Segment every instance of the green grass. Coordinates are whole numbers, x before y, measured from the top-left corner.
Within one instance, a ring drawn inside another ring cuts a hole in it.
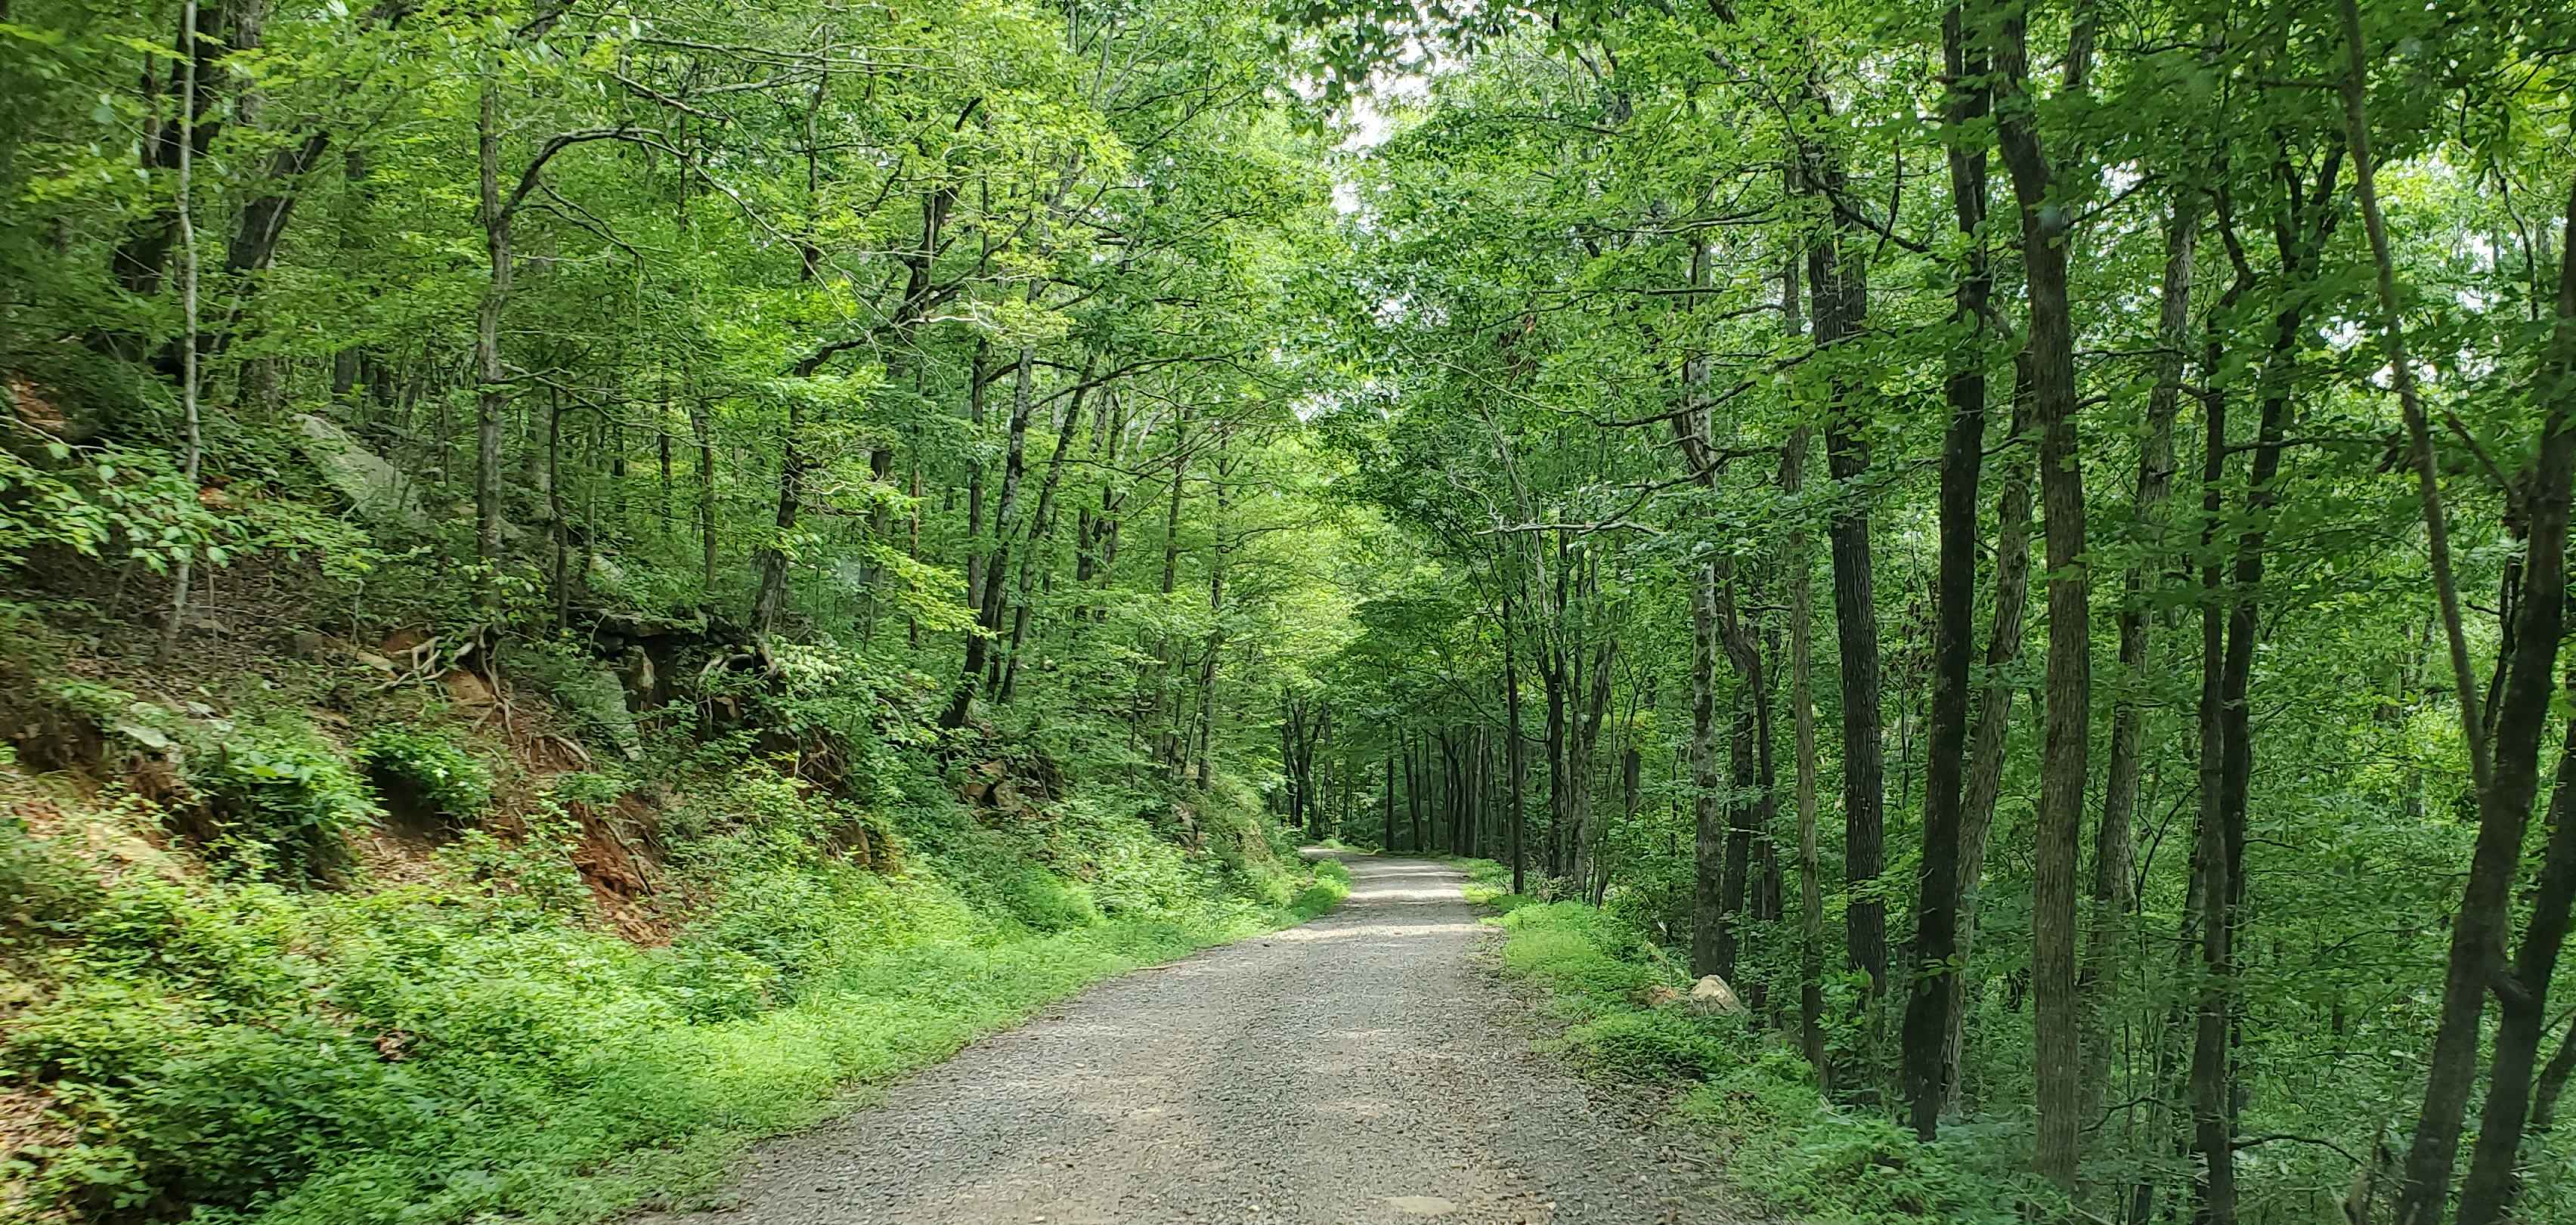
[[[105,877],[76,850],[0,819],[0,884],[25,903],[0,917],[0,998],[19,1002],[0,1022],[0,1083],[46,1086],[63,1135],[0,1168],[0,1216],[56,1205],[101,1222],[186,1216],[202,1225],[430,1225],[500,1218],[576,1223],[703,1192],[750,1141],[804,1125],[1102,978],[1321,915],[1348,894],[1348,872],[1335,862],[1293,874],[1255,846],[1192,855],[1159,838],[1133,810],[1068,804],[1066,820],[1031,833],[983,829],[943,797],[908,819],[917,851],[893,877],[844,861],[809,838],[793,799],[750,773],[671,867],[704,903],[665,947],[640,948],[592,924],[578,879],[531,886],[568,872],[550,833],[507,847],[459,842],[438,882],[332,892],[187,872],[179,860]]]
[[[800,1002],[744,1021],[643,1032],[581,1061],[578,1074],[542,1081],[460,1117],[444,1114],[419,1132],[334,1168],[248,1218],[266,1225],[324,1225],[368,1220],[463,1221],[502,1212],[537,1221],[590,1221],[649,1199],[685,1199],[716,1184],[732,1156],[755,1139],[800,1127],[851,1104],[846,1094],[946,1059],[975,1038],[1019,1023],[1042,1008],[1104,978],[1319,914],[1340,896],[1321,881],[1288,910],[1213,914],[1198,922],[1133,919],[981,947],[932,945],[852,967]]]
[[[1470,863],[1470,896],[1493,907],[1507,936],[1499,957],[1506,973],[1544,992],[1552,1010],[1569,1024],[1555,1045],[1579,1070],[1616,1081],[1684,1086],[1674,1112],[1722,1158],[1731,1180],[1772,1207],[1818,1225],[1996,1225],[2025,1219],[2018,1206],[2052,1203],[2051,1192],[2029,1176],[1995,1165],[1994,1154],[2026,1148],[1953,1128],[1940,1143],[1925,1146],[1885,1117],[1836,1105],[1820,1094],[1812,1071],[1783,1035],[1769,1032],[1758,1019],[1701,1014],[1656,990],[1683,992],[1689,981],[1672,958],[1606,914],[1575,902],[1542,903],[1494,892],[1509,873]]]

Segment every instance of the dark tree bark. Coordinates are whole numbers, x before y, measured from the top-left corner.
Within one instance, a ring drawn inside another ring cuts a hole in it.
[[[1730,776],[1733,791],[1721,903],[1727,921],[1720,951],[1721,975],[1732,980],[1745,924],[1747,888],[1757,836],[1767,835],[1776,812],[1767,671],[1757,641],[1759,628],[1750,626],[1739,608],[1732,571],[1717,587],[1716,610],[1721,644],[1738,678],[1730,740]]]
[[[1509,798],[1509,848],[1513,893],[1524,893],[1525,855],[1524,830],[1524,743],[1516,650],[1514,644],[1517,633],[1510,597],[1506,594],[1501,628],[1504,648],[1504,682],[1507,716],[1507,759]]]
[[[225,8],[220,2],[197,5],[193,29],[185,24],[189,12],[181,10],[175,46],[194,50],[173,56],[165,87],[145,73],[145,100],[151,118],[140,146],[142,171],[172,171],[178,167],[184,132],[192,160],[203,160],[223,124],[215,113],[219,88],[226,75],[219,63],[232,49],[224,36]],[[176,200],[157,206],[134,225],[111,253],[111,271],[120,287],[140,298],[159,295],[180,228]],[[174,108],[185,107],[189,114],[162,119],[159,114],[159,95],[166,90]],[[131,357],[144,356],[139,350],[125,353]]]
[[[2080,1010],[2076,990],[2076,869],[2089,750],[2090,705],[2089,574],[2084,562],[2086,499],[2074,420],[2078,405],[2066,244],[2073,214],[2064,201],[2049,199],[2059,175],[2040,137],[2032,98],[2024,10],[1997,6],[1997,138],[2019,204],[2029,319],[2027,336],[2034,422],[2040,434],[2039,469],[2048,578],[2049,637],[2041,789],[2034,853],[2033,978],[2038,1170],[2070,1192],[2077,1182],[2082,1133],[2078,1099]],[[2066,73],[2070,93],[2082,88],[2089,54],[2088,17],[2078,17],[2071,38]]]
[[[1692,735],[1689,750],[1694,822],[1694,888],[1692,918],[1691,974],[1724,974],[1726,910],[1724,884],[1728,824],[1720,804],[1721,782],[1717,760],[1717,672],[1719,655],[1716,602],[1717,579],[1713,565],[1703,563],[1693,568]]]
[[[1753,839],[1757,830],[1755,809],[1751,799],[1754,783],[1754,703],[1749,688],[1739,685],[1734,695],[1728,748],[1730,796],[1726,808],[1728,819],[1719,901],[1720,919],[1715,973],[1731,982],[1736,978],[1740,938],[1745,926],[1746,899]]]
[[[2114,697],[2101,822],[2097,829],[2092,887],[2093,923],[2081,988],[2086,1000],[2083,1090],[2086,1117],[2094,1117],[2109,1080],[2112,1026],[2109,1011],[2121,991],[2121,968],[2134,932],[2134,820],[2140,785],[2145,718],[2142,693],[2150,662],[2148,592],[2166,559],[2144,548],[2127,572],[2118,622],[2120,668]],[[2165,229],[2166,257],[2160,285],[2156,379],[2149,396],[2146,429],[2140,449],[2131,515],[2150,545],[2155,545],[2174,471],[2173,428],[2179,405],[2199,223],[2199,196],[2187,191],[2170,205]]]
[[[2499,1018],[2478,1135],[2460,1197],[2457,1225],[2496,1225],[2510,1216],[2521,1188],[2518,1167],[2537,1055],[2547,1021],[2548,995],[2576,898],[2576,723],[2570,723],[2549,814],[2550,834],[2531,896],[2531,911],[2509,972],[2494,979]],[[2556,640],[2562,630],[2571,476],[2576,474],[2576,438],[2567,427],[2576,410],[2576,244],[2576,180],[2572,180],[2565,214],[2555,336],[2544,376],[2555,385],[2542,390],[2548,414],[2534,476],[2524,490],[2524,518],[2529,529],[2514,671],[2498,707],[2496,781],[2519,787],[2524,740],[2537,735],[2547,699],[2533,702],[2534,677],[2555,666]],[[2493,928],[2499,935],[2510,917],[2509,895],[2493,907]],[[2493,962],[2502,961],[2501,944],[2484,954]],[[2487,840],[2482,802],[2480,849]],[[2465,897],[2460,926],[2470,922]],[[2516,718],[2529,720],[2531,727],[2511,726]]]
[[[1932,687],[1914,965],[1901,1041],[1902,1086],[1912,1127],[1923,1140],[1933,1140],[1947,1095],[1945,1046],[1956,996],[1963,793],[1973,638],[1974,576],[1979,539],[1977,503],[1987,399],[1985,327],[1990,281],[1983,244],[1975,238],[1983,221],[1987,188],[1984,150],[1953,136],[1949,165],[1957,227],[1971,237],[1950,323],[1963,334],[1954,344],[1945,385],[1948,416],[1940,459]],[[1954,6],[1944,17],[1945,60],[1951,83],[1944,122],[1960,128],[1980,120],[1988,108],[1981,83],[1988,69],[1982,48],[1970,45],[1962,11]]]
[[[475,488],[477,559],[488,570],[498,562],[500,549],[500,477],[502,422],[508,399],[500,347],[500,323],[510,292],[512,268],[511,211],[504,206],[499,180],[500,135],[497,85],[487,72],[480,90],[477,135],[480,205],[486,236],[488,279],[477,313],[476,372],[478,377]]]
[[[1983,660],[1987,681],[1981,694],[1971,735],[1961,832],[1959,922],[1954,960],[1965,966],[1974,952],[1984,859],[2000,793],[2014,689],[2006,670],[2022,656],[2027,612],[2033,463],[2026,360],[2016,360],[2010,433],[2013,441],[2001,460],[2002,476],[1997,502],[1996,564],[1992,608]],[[1949,1007],[1943,1078],[1949,1100],[1960,1098],[1966,982],[1962,974],[1952,979],[1953,1002]]]
[[[689,419],[696,450],[696,475],[698,487],[696,526],[700,547],[700,601],[702,606],[711,605],[716,583],[718,548],[716,533],[717,506],[715,459],[710,406],[706,397],[692,385],[689,407]]]
[[[1032,412],[1033,350],[1022,347],[1014,374],[1013,403],[1007,431],[1004,474],[994,514],[994,547],[988,566],[983,600],[978,617],[979,632],[968,635],[959,680],[940,719],[940,726],[951,730],[965,726],[994,641],[1000,629],[1005,604],[1003,576],[1008,571],[1009,541],[1017,521],[1019,500],[1026,464],[1026,435]]]
[[[1842,707],[1846,885],[1846,941],[1849,964],[1867,973],[1873,997],[1885,987],[1887,964],[1884,904],[1874,895],[1883,860],[1883,763],[1880,667],[1867,486],[1862,481],[1870,463],[1857,376],[1837,373],[1834,401],[1826,428],[1828,471],[1839,487],[1827,532],[1833,574]],[[1816,345],[1823,350],[1857,335],[1865,320],[1865,266],[1827,240],[1809,246],[1808,267]],[[1843,195],[1844,178],[1839,159],[1811,149],[1805,179],[1832,199]]]
[[[1068,466],[1067,460],[1082,417],[1083,399],[1097,358],[1087,356],[1069,405],[1062,416],[1019,563],[1008,644],[994,664],[988,684],[997,702],[1008,703],[1014,691],[1023,648],[1030,628],[1032,596],[1041,562],[1051,561],[1046,554],[1055,518],[1057,492]],[[1212,559],[1210,605],[1212,613],[1222,607],[1223,549],[1221,534]],[[1211,681],[1217,643],[1211,638],[1207,668],[1210,674],[1202,677],[1203,690]],[[1219,481],[1218,509],[1221,520],[1224,508],[1224,484]],[[1223,456],[1223,436],[1220,432],[1219,455]]]

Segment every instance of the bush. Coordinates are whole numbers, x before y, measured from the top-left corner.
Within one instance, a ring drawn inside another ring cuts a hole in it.
[[[1744,1063],[1745,1030],[1740,1020],[1702,1016],[1680,1005],[1650,1009],[1613,1011],[1569,1029],[1564,1038],[1586,1066],[1604,1074],[1637,1080],[1692,1080],[1721,1073]]]
[[[1298,894],[1289,908],[1301,920],[1316,917],[1330,910],[1349,895],[1351,876],[1346,866],[1334,858],[1316,861],[1313,868],[1313,882]]]
[[[443,826],[462,826],[480,817],[492,803],[493,785],[489,772],[449,735],[418,727],[387,726],[375,730],[359,741],[353,756],[391,808],[405,810]]]
[[[1527,904],[1510,910],[1501,923],[1512,934],[1502,953],[1507,971],[1536,980],[1556,993],[1607,1002],[1630,999],[1657,985],[1670,985],[1671,975],[1639,958],[1622,955],[1643,950],[1637,942],[1614,935],[1603,915],[1579,903]]]
[[[1772,1202],[1822,1225],[1998,1225],[2030,1219],[2061,1219],[2068,1215],[2060,1198],[2032,1175],[1979,1169],[1963,1146],[1949,1142],[1927,1145],[1882,1115],[1846,1112],[1823,1099],[1804,1060],[1790,1050],[1779,1048],[1686,1096],[1677,1108],[1683,1117],[1700,1125],[1727,1149],[1729,1170]],[[1999,1142],[1987,1136],[1986,1146],[1996,1152],[2027,1152],[2027,1142]]]
[[[24,939],[38,940],[75,934],[83,917],[99,905],[98,883],[70,853],[30,834],[23,817],[0,815],[0,947]]]
[[[1014,919],[1035,932],[1050,933],[1095,925],[1102,916],[1089,888],[1025,862],[1001,881],[996,893],[1001,904]]]
[[[205,828],[198,833],[209,855],[243,875],[287,882],[305,881],[325,876],[343,863],[347,834],[380,815],[365,785],[333,747],[301,721],[281,719],[246,725],[214,741],[211,751],[191,754],[187,781],[205,802]]]
[[[1564,1033],[1564,1048],[1588,1070],[1636,1081],[1702,1081],[1677,1107],[1723,1152],[1730,1176],[1774,1204],[1818,1225],[2001,1225],[2026,1219],[2015,1209],[2039,1204],[2030,1219],[2057,1219],[2068,1214],[2047,1188],[2025,1174],[1981,1168],[1961,1144],[1923,1145],[1883,1116],[1846,1114],[1825,1100],[1801,1055],[1751,1032],[1741,1019],[1702,1015],[1674,1002],[1655,1005],[1653,987],[1679,988],[1684,981],[1630,923],[1578,903],[1525,901],[1498,920],[1509,935],[1501,956],[1507,972],[1542,985],[1577,1022]],[[2026,1152],[2027,1142],[1989,1142],[1983,1147],[1997,1152]]]
[[[349,828],[375,814],[368,777],[392,800],[461,824],[493,802],[491,777],[456,738],[416,726],[387,727],[359,740],[350,759],[301,719],[192,720],[172,710],[146,727],[184,764],[187,786],[159,813],[229,869],[210,877],[179,870],[100,871],[76,849],[0,820],[0,954],[41,992],[15,998],[0,1037],[0,1084],[48,1101],[69,1137],[18,1153],[0,1175],[0,1217],[28,1204],[78,1220],[189,1219],[204,1225],[608,1218],[649,1192],[710,1176],[749,1139],[811,1121],[850,1086],[918,1068],[1103,976],[1322,912],[1346,893],[1348,872],[1334,862],[1294,876],[1256,835],[1185,850],[1154,824],[1172,801],[1152,789],[1107,789],[1008,814],[969,811],[914,754],[883,753],[887,771],[860,794],[741,761],[674,783],[658,836],[683,922],[663,948],[637,948],[598,924],[574,857],[581,805],[596,810],[629,792],[625,779],[566,773],[514,821],[471,826],[431,856],[420,882],[350,892],[292,889],[336,864]],[[893,859],[859,863],[832,841],[852,821],[892,835]],[[94,704],[106,716],[142,718],[131,696],[102,690]]]

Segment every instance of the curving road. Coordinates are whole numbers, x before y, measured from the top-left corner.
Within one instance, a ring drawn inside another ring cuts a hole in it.
[[[1716,1222],[1738,1220],[1632,1111],[1602,1100],[1531,1047],[1521,1005],[1470,963],[1493,934],[1470,915],[1459,872],[1425,860],[1353,858],[1350,899],[1315,923],[1107,982],[894,1087],[881,1102],[757,1150],[717,1211],[645,1217],[653,1225],[1139,1225],[1259,1222],[1291,1225]]]

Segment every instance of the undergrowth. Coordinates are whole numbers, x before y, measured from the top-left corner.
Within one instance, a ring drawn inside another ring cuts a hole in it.
[[[475,828],[436,854],[431,881],[303,885],[303,859],[209,873],[146,842],[167,820],[150,802],[109,793],[79,816],[87,844],[121,838],[132,859],[109,872],[64,834],[1,818],[0,1084],[40,1086],[51,1102],[46,1132],[0,1168],[0,1220],[53,1209],[94,1221],[186,1217],[203,1225],[586,1221],[706,1186],[748,1141],[814,1121],[851,1091],[928,1064],[1102,977],[1320,914],[1348,892],[1340,864],[1293,874],[1261,837],[1193,853],[1157,835],[1138,796],[1075,793],[1044,824],[989,825],[957,802],[927,758],[910,757],[866,815],[754,764],[697,780],[672,811],[692,832],[671,847],[668,868],[696,901],[665,946],[642,948],[597,924],[569,855],[580,830],[568,807],[616,790],[592,775],[563,775],[506,839]],[[315,737],[260,731],[208,766],[240,781],[240,813],[270,814],[290,847],[325,821],[370,810],[369,781],[400,784],[449,820],[466,821],[491,801],[490,773],[453,739],[417,730],[363,736],[350,760],[323,753]],[[904,852],[899,872],[851,862],[819,834],[863,819]],[[0,779],[19,792],[43,786],[11,768]]]
[[[1954,1135],[1928,1146],[1880,1115],[1840,1107],[1820,1093],[1813,1072],[1793,1046],[1757,1019],[1696,1011],[1685,998],[1691,980],[1661,949],[1616,918],[1576,902],[1540,903],[1506,893],[1508,872],[1481,861],[1461,861],[1470,873],[1469,897],[1499,911],[1506,938],[1500,954],[1504,972],[1544,990],[1550,1006],[1568,1024],[1557,1045],[1586,1073],[1626,1082],[1662,1083],[1682,1087],[1674,1112],[1719,1151],[1731,1179],[1772,1206],[1819,1225],[2002,1225],[2023,1220],[2026,1206],[2049,1203],[2050,1192],[2027,1176],[1994,1164],[1995,1153],[2020,1151],[1989,1136],[1976,1143]]]

